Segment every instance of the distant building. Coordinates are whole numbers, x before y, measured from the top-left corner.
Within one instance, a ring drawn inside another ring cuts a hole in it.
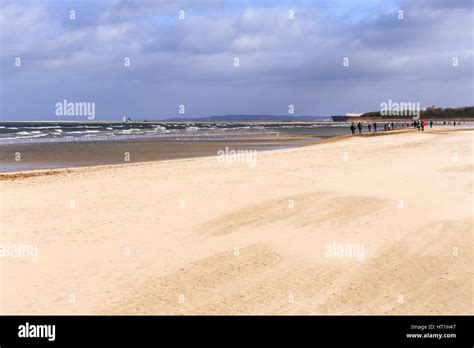
[[[343,122],[350,121],[363,115],[363,113],[348,113],[344,116],[332,116],[332,120],[336,122]]]

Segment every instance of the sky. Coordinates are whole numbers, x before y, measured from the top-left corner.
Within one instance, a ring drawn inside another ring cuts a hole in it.
[[[422,106],[456,107],[474,104],[474,13],[472,0],[309,0],[305,1],[229,0],[162,1],[158,0],[91,0],[77,1],[1,0],[0,8],[0,120],[77,120],[80,115],[66,117],[56,115],[56,104],[65,101],[94,103],[96,120],[121,120],[124,115],[135,120],[237,114],[264,115],[306,115],[325,116],[379,110],[382,102],[417,102]]]

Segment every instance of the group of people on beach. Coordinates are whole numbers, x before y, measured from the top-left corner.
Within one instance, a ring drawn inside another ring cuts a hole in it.
[[[413,122],[413,128],[417,128],[418,131],[424,131],[424,129],[426,125],[427,124],[425,120],[417,120]],[[433,122],[431,120],[430,122],[430,128],[432,128],[432,126]]]
[[[412,127],[420,131],[424,131],[426,125],[428,121],[421,119],[410,122],[404,122],[400,124],[402,128],[407,128]],[[352,134],[356,134],[356,129],[361,135],[363,128],[363,123],[359,121],[358,123],[352,122],[350,127]],[[372,122],[367,122],[367,126],[369,134],[373,128],[373,132],[377,132],[377,122],[370,123]],[[387,131],[394,129],[396,124],[393,122],[388,123],[384,123],[384,130]],[[429,123],[430,128],[432,128],[434,123],[435,122],[431,121]],[[454,121],[452,125],[456,126],[456,121]],[[446,122],[443,123],[446,124]],[[451,124],[451,122],[448,123]]]
[[[356,130],[357,128],[360,135],[362,132],[363,126],[362,122],[359,121],[357,124],[354,122],[352,122],[350,128],[352,132],[352,134],[356,134]],[[368,122],[367,124],[368,130],[370,133],[372,130],[373,127],[373,132],[377,132],[377,123],[375,122],[372,123]],[[387,124],[385,124],[384,127],[385,130],[389,130],[387,128]],[[393,124],[392,122],[392,126],[393,128]]]

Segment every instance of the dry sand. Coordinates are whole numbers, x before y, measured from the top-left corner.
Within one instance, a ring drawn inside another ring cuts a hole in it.
[[[45,176],[3,176],[1,183],[1,243],[38,245],[38,262],[22,258],[1,258],[1,292],[0,313],[5,314],[407,314],[473,314],[473,130],[461,131],[403,132],[386,136],[360,136],[299,148],[259,153],[256,167],[243,163],[218,163],[215,156],[136,164],[60,170]],[[348,253],[329,258],[327,247],[335,244],[345,246],[363,247],[364,253],[358,260]]]

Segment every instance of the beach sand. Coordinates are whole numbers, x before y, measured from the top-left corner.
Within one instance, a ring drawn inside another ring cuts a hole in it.
[[[1,287],[0,312],[4,314],[444,314],[473,314],[473,130],[416,132],[409,130],[382,136],[354,136],[310,146],[259,153],[255,167],[245,163],[218,163],[216,156],[54,171],[51,175],[5,174],[1,176],[1,243],[37,245],[38,260],[34,262],[26,258],[5,258],[0,260]]]

